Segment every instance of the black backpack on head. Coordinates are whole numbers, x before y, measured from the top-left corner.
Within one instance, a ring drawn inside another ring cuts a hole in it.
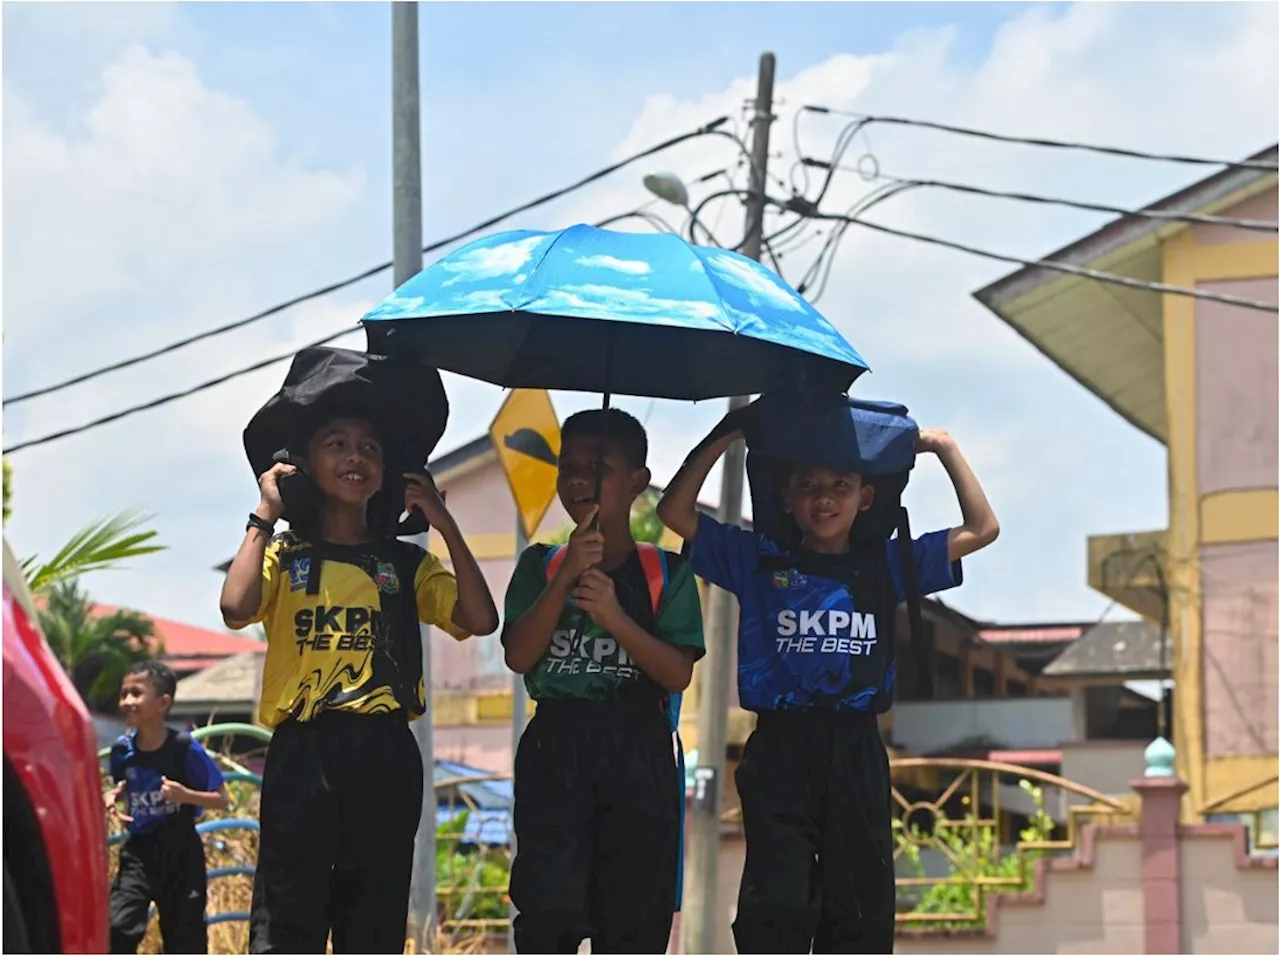
[[[325,347],[301,349],[294,358],[281,389],[253,417],[244,432],[244,448],[256,479],[278,462],[302,465],[310,439],[319,427],[336,416],[358,416],[371,422],[380,434],[384,457],[384,481],[382,489],[368,502],[368,526],[381,536],[408,536],[428,531],[428,522],[416,509],[402,522],[405,472],[421,471],[442,436],[450,410],[438,370],[415,360]],[[318,515],[319,493],[313,481],[300,469],[279,482],[287,522],[296,529],[310,526]]]

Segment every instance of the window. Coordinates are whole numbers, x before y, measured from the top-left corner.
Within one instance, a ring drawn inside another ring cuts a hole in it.
[[[993,671],[982,667],[975,667],[972,672],[973,682],[973,694],[975,699],[990,699],[997,697],[995,675]]]
[[[935,675],[935,692],[934,699],[941,700],[956,700],[961,699],[963,686],[961,663],[959,659],[947,654],[936,654],[935,659],[936,664]]]
[[[1009,679],[1006,685],[1006,695],[1009,697],[1024,697],[1028,696],[1028,685],[1020,680]]]

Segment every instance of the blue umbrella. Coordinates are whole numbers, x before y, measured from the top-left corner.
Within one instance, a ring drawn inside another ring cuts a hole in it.
[[[687,400],[808,389],[843,393],[868,366],[858,353],[818,311],[770,270],[734,252],[691,245],[676,235],[624,233],[580,225],[555,232],[509,231],[482,238],[447,255],[413,277],[364,317],[371,352],[413,352],[433,366],[503,386],[620,394]]]

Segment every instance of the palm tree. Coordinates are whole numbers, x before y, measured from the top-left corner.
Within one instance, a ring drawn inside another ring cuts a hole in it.
[[[163,652],[163,644],[154,640],[155,630],[152,620],[136,612],[121,610],[96,616],[92,603],[75,578],[64,578],[46,587],[44,606],[38,610],[40,624],[49,645],[91,710],[114,713],[119,688],[129,665]]]
[[[155,530],[138,531],[150,516],[124,512],[94,522],[84,527],[48,562],[40,563],[37,557],[28,558],[21,565],[32,593],[41,594],[50,591],[56,584],[75,579],[84,574],[113,567],[123,561],[165,550],[164,546],[153,543],[156,536]]]

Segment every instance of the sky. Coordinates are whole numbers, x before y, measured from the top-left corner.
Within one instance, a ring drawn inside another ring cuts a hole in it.
[[[4,395],[14,395],[251,313],[391,258],[390,18],[386,4],[7,4],[3,4]],[[805,103],[1011,132],[1235,159],[1277,141],[1277,6],[1265,3],[903,4],[462,4],[421,5],[424,239],[447,235],[723,114],[743,133],[759,53],[773,50],[778,66],[770,171],[780,195],[798,154],[828,155],[845,119],[795,113]],[[990,621],[1094,620],[1115,610],[1086,584],[1086,536],[1164,527],[1167,513],[1165,450],[1084,390],[972,298],[972,292],[1009,272],[1005,265],[855,228],[842,242],[819,306],[871,364],[854,393],[904,402],[922,424],[949,429],[984,484],[1003,525],[997,544],[968,560],[964,587],[944,596],[957,609]],[[239,439],[248,418],[281,384],[283,363],[177,402],[13,456],[14,513],[4,532],[18,556],[52,554],[83,523],[127,508],[149,513],[167,552],[85,580],[96,600],[219,629],[217,564],[233,554],[258,494]],[[1205,168],[987,143],[915,129],[874,125],[850,147],[849,164],[870,151],[882,171],[1138,207],[1202,178]],[[246,328],[4,412],[6,446],[210,379],[346,327],[392,290],[384,274]],[[1031,259],[1104,226],[1106,215],[916,190],[878,206],[875,221]],[[628,167],[595,185],[503,223],[502,228],[557,228],[635,209],[652,201],[640,177],[665,170],[692,180],[724,168],[744,180],[733,144],[707,136]],[[682,404],[631,398],[618,401],[648,424],[655,481],[665,481],[723,410],[723,403]],[[453,411],[439,453],[482,435],[503,398],[498,388],[445,375]],[[942,467],[923,461],[906,492],[915,530],[953,525],[959,512]],[[823,208],[844,209],[870,187],[853,172],[838,175]],[[707,207],[713,230],[736,241],[742,217],[723,204]],[[819,246],[816,241],[782,258],[783,276],[797,282]],[[597,402],[591,395],[555,394],[561,417]],[[695,199],[726,186],[723,177],[692,187]],[[718,498],[716,472],[703,497]],[[338,343],[361,348],[360,332]]]

